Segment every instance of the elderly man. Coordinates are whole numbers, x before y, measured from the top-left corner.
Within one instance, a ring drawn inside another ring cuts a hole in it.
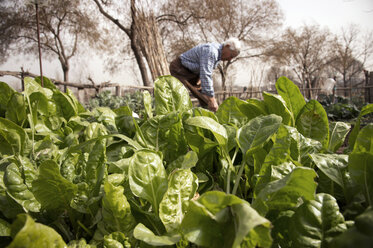
[[[240,53],[240,43],[238,39],[234,38],[230,38],[222,44],[216,43],[211,43],[201,44],[185,52],[170,63],[170,71],[171,75],[179,79],[192,93],[199,101],[202,107],[208,107],[209,110],[216,112],[218,108],[218,105],[214,95],[214,91],[212,77],[213,70],[217,67],[219,61],[229,61]]]

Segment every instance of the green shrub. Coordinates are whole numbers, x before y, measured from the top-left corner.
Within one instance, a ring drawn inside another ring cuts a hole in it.
[[[100,93],[96,96],[97,97],[91,99],[86,107],[91,110],[97,107],[108,107],[112,109],[116,109],[123,106],[127,106],[131,108],[132,111],[139,114],[144,110],[143,95],[141,91],[136,91],[131,93],[127,93],[122,97],[114,95],[109,91],[104,91]]]

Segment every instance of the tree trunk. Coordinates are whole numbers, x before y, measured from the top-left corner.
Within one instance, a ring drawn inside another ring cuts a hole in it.
[[[147,69],[142,55],[141,50],[136,43],[137,43],[137,33],[134,21],[132,21],[131,28],[131,48],[134,53],[136,61],[138,65],[140,71],[144,86],[151,86],[152,84],[150,78],[149,78]]]
[[[133,33],[136,34],[136,38],[137,44],[141,49],[142,54],[145,58],[147,62],[153,81],[158,77],[164,75],[170,74],[169,69],[168,63],[165,54],[164,49],[158,29],[158,26],[153,13],[150,12],[147,16],[144,12],[145,11],[137,9],[134,3],[136,1],[132,0],[131,3],[131,7],[133,27]]]

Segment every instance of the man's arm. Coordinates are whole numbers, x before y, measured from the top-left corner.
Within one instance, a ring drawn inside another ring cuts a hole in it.
[[[214,54],[212,53],[210,49],[206,48],[203,52],[200,57],[200,71],[201,89],[201,93],[205,95],[207,95],[206,96],[208,100],[208,108],[212,111],[216,112],[218,108],[218,105],[216,100],[214,96],[214,92],[212,76],[214,64],[215,62]]]

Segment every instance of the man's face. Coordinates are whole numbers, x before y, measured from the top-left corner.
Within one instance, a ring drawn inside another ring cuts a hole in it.
[[[222,52],[221,60],[224,61],[229,61],[238,55],[239,54],[235,51],[232,51],[229,46],[230,45],[227,45],[223,47]]]

